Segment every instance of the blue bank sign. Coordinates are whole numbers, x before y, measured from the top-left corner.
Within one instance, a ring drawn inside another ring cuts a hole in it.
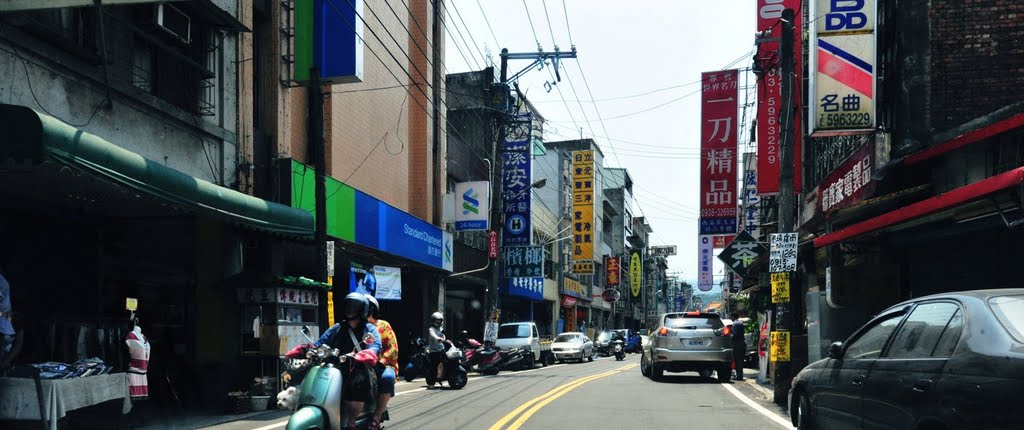
[[[355,201],[356,211],[356,243],[415,261],[444,270],[452,270],[452,246],[451,235],[431,224],[374,198],[360,191],[356,191]]]
[[[490,212],[489,201],[490,181],[475,181],[458,183],[455,186],[455,193],[457,201],[455,211],[455,219],[454,226],[457,231],[485,231],[489,229],[489,218]]]

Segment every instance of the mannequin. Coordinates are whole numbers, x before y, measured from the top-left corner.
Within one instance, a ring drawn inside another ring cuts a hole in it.
[[[129,391],[132,400],[140,400],[148,398],[148,378],[147,373],[150,354],[150,345],[138,324],[138,318],[133,318],[133,330],[127,334],[125,341],[129,349],[130,359],[128,371]]]

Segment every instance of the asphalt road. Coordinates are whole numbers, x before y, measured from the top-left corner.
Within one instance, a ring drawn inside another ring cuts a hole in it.
[[[592,363],[572,363],[518,372],[503,372],[499,375],[472,377],[464,390],[435,389],[427,390],[421,380],[397,385],[398,396],[390,403],[391,421],[384,423],[387,429],[473,429],[496,430],[538,429],[645,429],[677,428],[754,429],[789,429],[788,418],[766,400],[766,396],[749,383],[737,382],[725,384],[703,380],[693,373],[673,374],[667,372],[663,381],[655,383],[640,375],[638,355],[629,355],[624,362],[604,357]],[[274,430],[283,428],[287,417],[282,414],[268,414],[252,420],[240,421],[210,428],[218,430]]]

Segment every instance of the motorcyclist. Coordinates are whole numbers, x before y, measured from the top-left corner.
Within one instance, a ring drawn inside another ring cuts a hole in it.
[[[379,430],[383,414],[389,401],[395,394],[394,388],[398,367],[398,357],[399,353],[396,335],[389,322],[380,319],[380,309],[378,301],[372,295],[366,295],[369,305],[369,312],[368,321],[378,329],[382,344],[382,349],[379,360],[375,365],[376,375],[379,381],[377,402],[373,420],[370,426],[370,430]]]
[[[443,379],[443,363],[445,348],[445,341],[447,340],[443,331],[444,317],[441,312],[435,312],[430,316],[429,323],[429,342],[427,348],[431,364],[431,368],[436,369],[436,375],[427,375],[428,388],[432,388],[435,381]]]
[[[346,325],[338,323],[327,330],[313,345],[317,348],[325,344],[344,353],[352,352],[356,354],[356,359],[338,367],[344,377],[343,395],[342,400],[346,409],[347,423],[343,428],[355,428],[355,423],[366,402],[371,400],[375,376],[372,370],[381,351],[381,337],[376,327],[367,320],[370,308],[369,302],[363,293],[350,293],[343,300],[342,307]]]

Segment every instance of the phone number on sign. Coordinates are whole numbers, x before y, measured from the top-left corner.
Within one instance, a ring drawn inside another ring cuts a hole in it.
[[[869,113],[820,113],[818,124],[822,128],[847,127],[852,126],[862,126],[867,127],[871,125],[871,118]]]

